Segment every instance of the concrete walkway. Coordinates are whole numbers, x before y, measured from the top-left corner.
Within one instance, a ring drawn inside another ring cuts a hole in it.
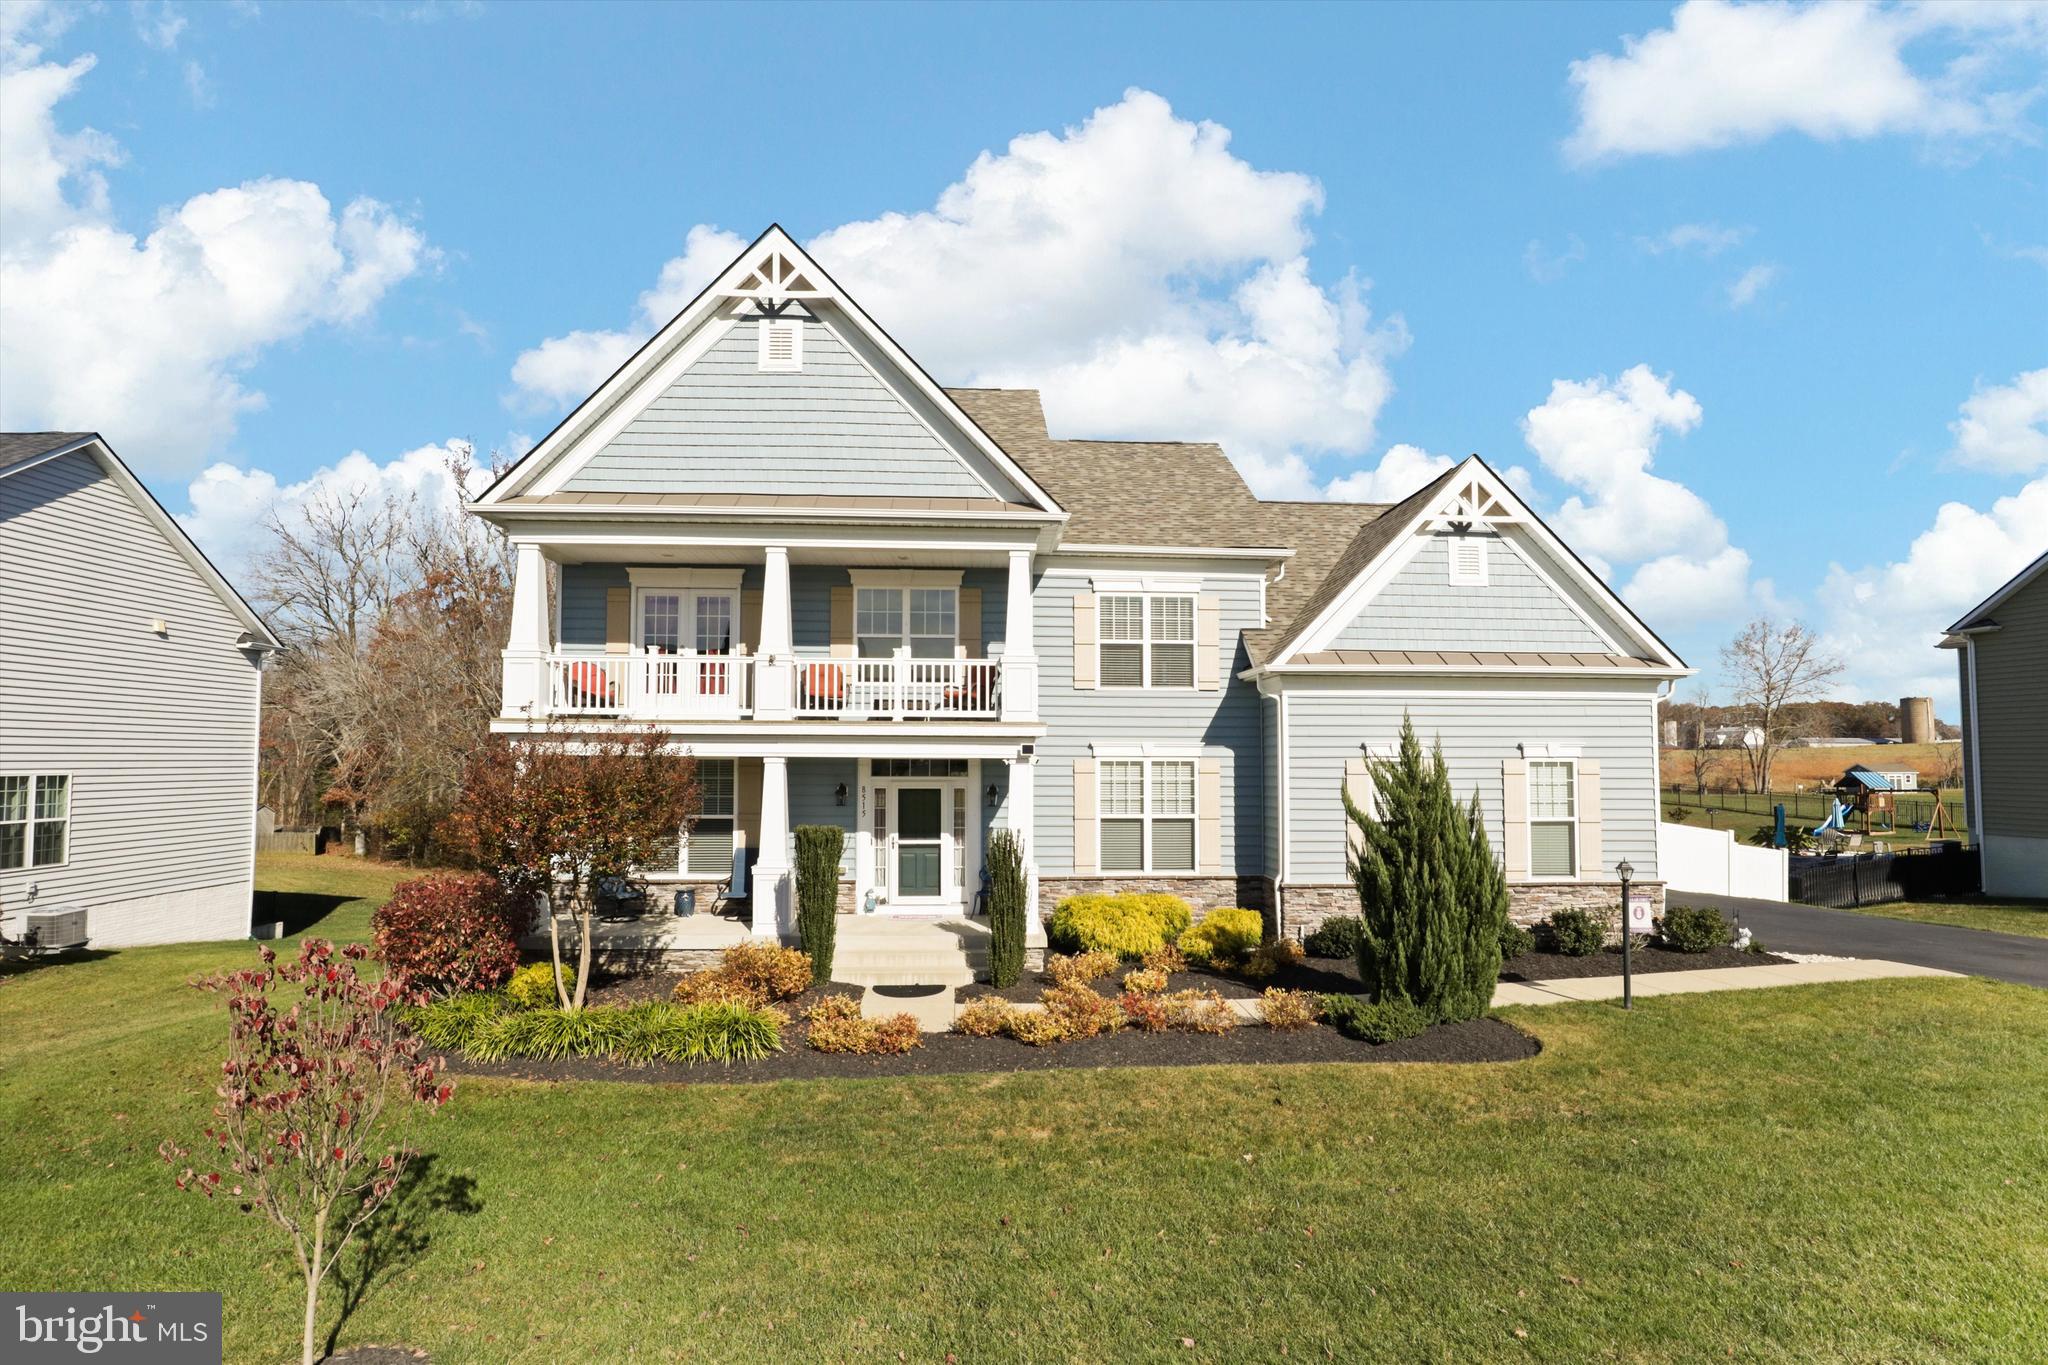
[[[1915,977],[1956,977],[1961,973],[1896,961],[1861,959],[1660,972],[1636,975],[1632,993],[1639,997],[1713,991],[1751,989],[1845,981]],[[1621,999],[1624,978],[1613,975],[1524,983],[1500,983],[1492,999],[1493,1006],[1536,1005]]]
[[[1923,923],[1782,902],[1675,892],[1671,898],[1675,903],[1711,905],[1741,919],[1770,950],[1891,960],[2048,988],[2048,939],[1949,925]]]

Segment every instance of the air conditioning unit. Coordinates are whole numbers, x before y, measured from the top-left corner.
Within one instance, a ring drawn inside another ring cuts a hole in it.
[[[47,952],[84,947],[88,941],[86,908],[73,906],[55,906],[51,908],[26,912],[24,934],[27,944],[36,951]]]

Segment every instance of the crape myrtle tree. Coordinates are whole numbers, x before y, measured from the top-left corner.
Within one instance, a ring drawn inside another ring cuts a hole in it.
[[[673,855],[676,838],[699,809],[694,759],[671,744],[654,728],[599,733],[552,726],[540,734],[495,738],[477,750],[469,764],[460,799],[448,825],[452,840],[525,903],[545,909],[560,1008],[579,1011],[586,1002],[591,965],[594,909],[600,886],[614,879],[636,884],[641,869]],[[566,919],[576,923],[577,964],[572,988],[563,982],[562,927]]]
[[[229,1037],[210,1128],[205,1131],[229,1173],[181,1165],[190,1153],[167,1139],[159,1153],[179,1171],[177,1187],[236,1201],[244,1212],[265,1218],[289,1235],[305,1288],[302,1365],[314,1365],[319,1286],[355,1236],[398,1188],[415,1151],[407,1139],[412,1121],[446,1104],[453,1089],[438,1076],[438,1062],[397,1018],[399,1005],[424,1002],[399,973],[372,982],[357,971],[368,950],[352,944],[338,950],[325,940],[307,939],[294,960],[280,964],[271,948],[258,948],[261,966],[208,976],[194,985],[227,998]]]
[[[1374,789],[1373,812],[1359,808],[1346,791],[1343,798],[1348,818],[1357,831],[1356,849],[1346,860],[1361,904],[1362,931],[1358,956],[1363,986],[1378,1000],[1402,998],[1442,1021],[1476,1018],[1489,1007],[1500,968],[1500,936],[1507,919],[1508,899],[1505,877],[1485,833],[1476,793],[1462,805],[1454,797],[1439,744],[1426,756],[1405,714],[1398,752],[1394,758],[1367,760]]]

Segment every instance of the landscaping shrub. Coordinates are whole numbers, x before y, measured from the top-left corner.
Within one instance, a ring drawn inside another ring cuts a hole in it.
[[[1343,795],[1347,816],[1357,833],[1358,853],[1348,862],[1362,911],[1358,962],[1365,991],[1377,1000],[1412,1000],[1428,1018],[1475,1018],[1489,1007],[1500,969],[1500,932],[1509,908],[1506,882],[1485,831],[1476,793],[1462,806],[1454,796],[1439,743],[1426,758],[1410,720],[1404,715],[1398,754],[1393,759],[1368,759],[1375,795],[1375,810],[1367,813]]]
[[[828,980],[830,975],[817,973],[816,959],[799,950],[765,942],[744,942],[727,948],[722,956],[719,971],[728,978],[756,989],[770,1001],[794,998],[809,989],[816,980]]]
[[[1179,935],[1176,945],[1190,962],[1205,966],[1229,967],[1241,964],[1259,947],[1264,935],[1264,920],[1258,911],[1244,908],[1211,910],[1200,922]]]
[[[877,1019],[863,1018],[859,999],[846,996],[829,996],[815,1004],[805,1016],[810,1025],[808,1038],[811,1046],[821,1052],[866,1055],[901,1054],[922,1045],[922,1035],[914,1016],[904,1013]]]
[[[1164,994],[1127,990],[1118,1003],[1126,1024],[1146,1032],[1158,1032],[1166,1030],[1171,1026],[1171,1014],[1164,1000]]]
[[[1267,988],[1261,998],[1261,1012],[1265,1023],[1271,1028],[1281,1031],[1296,1031],[1314,1026],[1321,1012],[1321,1004],[1318,998],[1310,992],[1277,988]]]
[[[1142,956],[1141,963],[1144,969],[1169,974],[1185,972],[1188,966],[1186,959],[1176,944],[1166,943]]]
[[[682,1005],[709,1004],[732,1004],[759,1009],[769,1003],[766,994],[758,987],[730,976],[719,969],[713,968],[684,975],[677,982],[672,993],[673,1002]]]
[[[812,974],[820,981],[831,980],[836,940],[839,871],[846,831],[834,825],[800,825],[794,829],[798,935],[803,954],[807,954]]]
[[[1084,984],[1058,987],[1044,992],[1040,999],[1047,1012],[1061,1023],[1063,1036],[1070,1039],[1083,1039],[1115,1031],[1122,1026],[1123,1018],[1117,1002]]]
[[[1106,894],[1090,893],[1065,898],[1056,906],[1048,931],[1051,944],[1065,952],[1108,951],[1124,959],[1139,959],[1176,938],[1189,926],[1192,916],[1188,904],[1177,896],[1153,893]]]
[[[551,963],[533,963],[514,971],[505,986],[505,999],[514,1007],[521,1009],[556,1008],[562,997],[559,991],[566,991],[572,977],[567,966],[556,967]]]
[[[1359,916],[1339,915],[1328,918],[1304,939],[1304,948],[1310,956],[1333,959],[1349,959],[1356,956],[1363,932],[1363,923]]]
[[[390,971],[404,976],[410,986],[436,996],[491,989],[503,984],[517,965],[518,937],[529,926],[531,906],[525,914],[494,878],[480,873],[434,873],[400,883],[372,918],[376,953]]]
[[[987,904],[991,938],[991,980],[998,989],[1014,985],[1023,974],[1027,915],[1036,911],[1027,904],[1029,893],[1022,840],[1011,829],[992,830],[986,843],[985,862],[990,879]]]
[[[464,1052],[476,1035],[513,1007],[507,996],[491,991],[450,996],[406,1011],[405,1020],[416,1036],[433,1048],[450,1052]],[[540,989],[551,991],[543,976]],[[552,1004],[555,998],[549,993],[547,1003]]]
[[[1047,1011],[1015,1011],[1010,1021],[1008,1031],[1011,1037],[1018,1041],[1034,1047],[1051,1045],[1067,1040],[1065,1021]]]
[[[1166,1013],[1169,1027],[1189,1031],[1214,1034],[1226,1033],[1236,1025],[1236,1016],[1227,1003],[1212,989],[1188,989],[1158,997]]]
[[[1510,921],[1504,921],[1500,933],[1500,956],[1505,961],[1532,951],[1535,946],[1535,936],[1528,928]]]
[[[579,1011],[541,1009],[504,1012],[475,1028],[461,1048],[465,1057],[479,1061],[519,1059],[552,1060],[570,1057],[613,1057],[639,1064],[653,1061],[730,1063],[758,1059],[780,1049],[780,1013],[731,1004],[674,1005],[656,1001],[627,1006],[591,1006]]]
[[[1567,908],[1552,913],[1547,922],[1549,937],[1555,951],[1570,956],[1587,956],[1598,952],[1604,944],[1605,936],[1604,926],[1589,913],[1579,908]]]
[[[1719,910],[1711,907],[1670,907],[1659,921],[1659,937],[1663,946],[1682,953],[1703,953],[1729,943],[1734,935],[1731,928]]]
[[[1324,1020],[1349,1036],[1377,1045],[1381,1045],[1418,1035],[1426,1030],[1432,1022],[1427,1013],[1410,1001],[1397,997],[1375,1002],[1356,996],[1332,994],[1322,998],[1322,1011]]]
[[[1157,995],[1165,991],[1169,983],[1168,972],[1153,968],[1140,968],[1124,974],[1122,982],[1126,994]]]
[[[1281,970],[1298,966],[1305,960],[1306,954],[1300,944],[1292,940],[1280,939],[1262,944],[1251,953],[1237,970],[1239,974],[1250,980],[1265,980]]]
[[[1017,1011],[1013,1004],[999,996],[984,996],[971,1001],[957,1010],[954,1027],[957,1032],[974,1037],[989,1037],[1005,1033]]]
[[[1073,955],[1053,954],[1046,959],[1046,973],[1059,987],[1082,986],[1109,975],[1117,968],[1120,959],[1113,953],[1102,951],[1092,951]]]

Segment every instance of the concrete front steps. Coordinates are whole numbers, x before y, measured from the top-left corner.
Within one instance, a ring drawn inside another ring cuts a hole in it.
[[[843,917],[838,927],[833,966],[833,981],[864,986],[925,984],[945,986],[950,990],[971,983],[988,970],[989,936],[985,925],[969,920],[870,915]]]

